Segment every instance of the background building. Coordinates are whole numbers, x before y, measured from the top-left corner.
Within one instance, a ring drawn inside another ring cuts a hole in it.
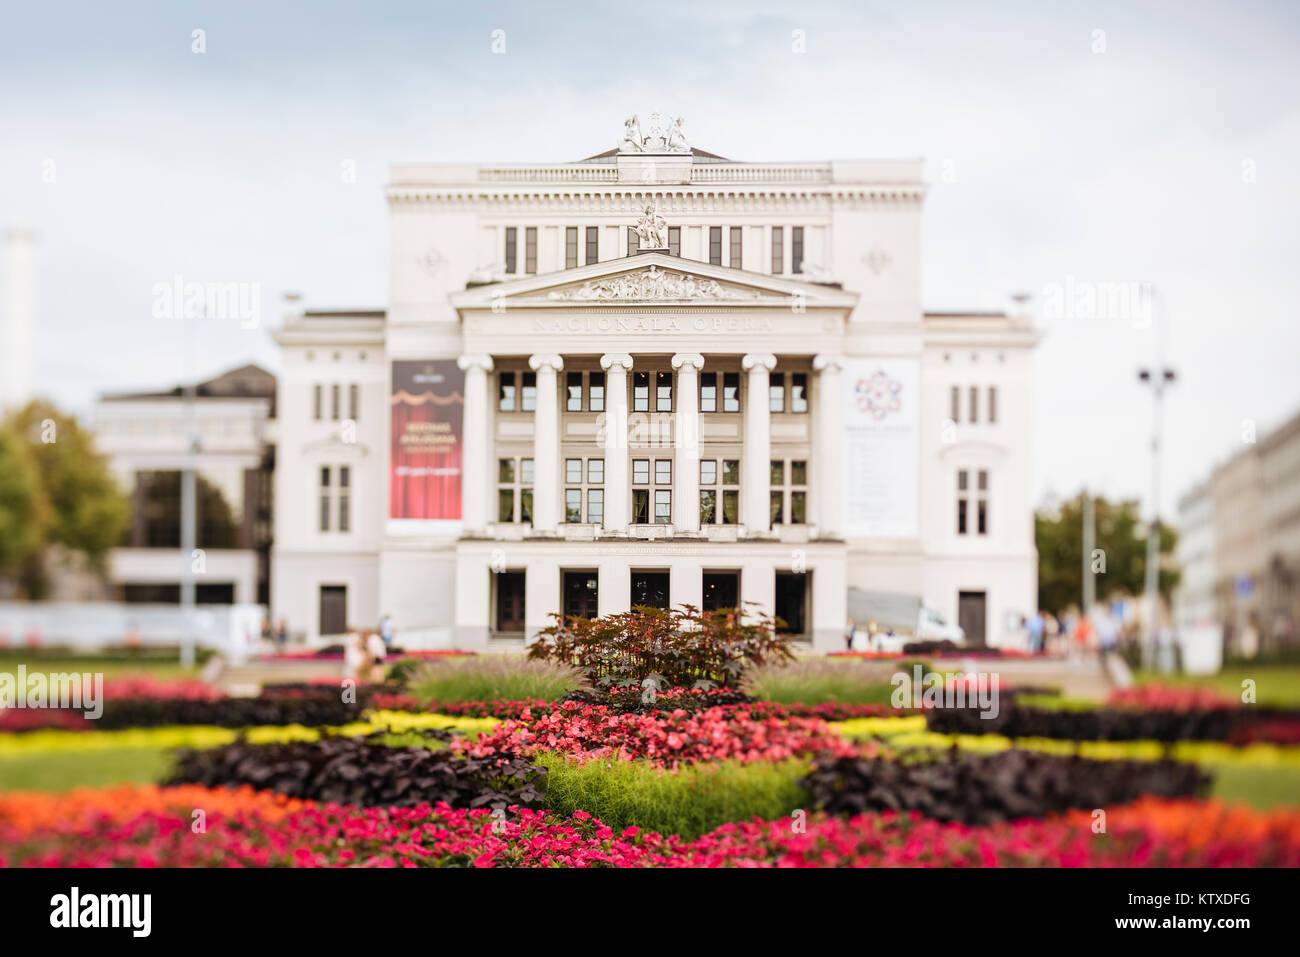
[[[196,437],[195,466],[197,470],[196,548],[203,550],[195,600],[208,604],[265,604],[269,601],[270,547],[273,528],[271,486],[274,463],[272,436],[276,390],[275,376],[255,365],[246,365],[196,385],[192,401],[185,396],[183,386],[160,392],[107,395],[99,398],[94,411],[95,443],[131,500],[132,518],[126,541],[109,555],[109,577],[118,599],[131,603],[178,603],[183,566],[194,559],[181,555],[181,474],[190,461],[190,436]]]
[[[393,168],[389,190],[391,279],[387,311],[308,311],[289,317],[277,338],[286,356],[280,381],[274,612],[311,639],[392,614],[407,644],[517,647],[558,612],[605,615],[637,604],[755,605],[786,618],[792,631],[823,651],[842,647],[848,586],[917,596],[964,626],[972,642],[1003,643],[1035,607],[1036,563],[1027,485],[1029,365],[1037,336],[1027,318],[996,313],[924,313],[920,300],[920,218],[925,189],[919,160],[741,164],[686,145],[677,125],[630,119],[618,148],[574,163],[517,165],[406,165]]]

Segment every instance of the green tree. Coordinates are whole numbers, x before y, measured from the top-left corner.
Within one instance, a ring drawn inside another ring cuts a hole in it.
[[[1044,609],[1060,614],[1068,605],[1081,603],[1083,574],[1083,493],[1049,511],[1039,511],[1035,516],[1035,535],[1039,565],[1039,606]],[[1105,600],[1117,596],[1142,594],[1145,587],[1146,559],[1146,535],[1138,501],[1111,502],[1098,497],[1095,501],[1095,548],[1101,552],[1089,564],[1097,568],[1095,582],[1097,600]],[[1170,565],[1177,538],[1177,532],[1162,521],[1160,528],[1160,566],[1158,588],[1167,599],[1178,584],[1179,572]]]
[[[23,569],[42,547],[51,519],[48,501],[41,488],[37,466],[24,439],[6,424],[0,424],[0,575],[11,578],[20,577]]]
[[[40,492],[51,516],[40,545],[57,544],[86,556],[92,568],[102,569],[109,549],[120,544],[130,516],[128,503],[111,474],[106,459],[95,450],[91,436],[73,416],[62,412],[46,400],[35,400],[10,414],[5,426],[22,441],[36,469]],[[23,578],[30,597],[39,597],[45,592],[41,562],[28,560]]]

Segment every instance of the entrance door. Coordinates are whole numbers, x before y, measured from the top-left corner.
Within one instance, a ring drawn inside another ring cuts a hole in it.
[[[702,603],[704,612],[735,608],[739,603],[739,572],[705,572],[702,577],[703,594]]]
[[[525,630],[525,592],[526,574],[522,571],[507,571],[494,575],[496,593],[496,612],[495,631],[504,634],[522,634]]]
[[[598,617],[598,573],[594,571],[564,571],[562,575],[563,613],[566,618],[579,618],[594,619]]]
[[[337,585],[321,585],[319,595],[319,630],[321,635],[339,635],[347,632],[347,586]]]
[[[630,576],[631,607],[645,606],[665,610],[669,608],[669,594],[670,576],[669,572],[633,571]]]
[[[986,591],[960,591],[959,595],[958,614],[958,623],[964,631],[967,644],[981,646],[986,644]]]

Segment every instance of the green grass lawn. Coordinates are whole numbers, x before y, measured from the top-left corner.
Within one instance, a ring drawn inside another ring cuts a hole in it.
[[[1135,672],[1135,678],[1139,684],[1153,683],[1200,686],[1212,688],[1221,693],[1239,699],[1242,693],[1244,680],[1249,679],[1255,682],[1256,703],[1290,707],[1300,707],[1300,666],[1270,664],[1255,666],[1234,666],[1216,675],[1164,675],[1153,672]]]
[[[123,783],[157,783],[167,776],[172,765],[172,753],[165,749],[122,749],[116,750],[77,752],[56,752],[0,758],[0,790],[66,791],[78,787],[100,787]]]

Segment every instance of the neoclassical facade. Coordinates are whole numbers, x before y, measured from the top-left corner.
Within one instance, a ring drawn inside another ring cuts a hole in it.
[[[920,161],[741,164],[686,146],[682,123],[628,121],[617,149],[572,164],[398,166],[392,170],[390,303],[385,311],[306,311],[289,316],[277,336],[285,357],[280,381],[272,612],[312,639],[391,615],[406,645],[519,648],[556,613],[597,616],[638,605],[750,606],[781,616],[791,632],[821,651],[842,647],[849,587],[914,595],[961,623],[972,641],[1003,642],[1035,604],[1036,576],[1027,480],[1029,367],[1036,336],[1027,319],[998,313],[925,314],[920,303],[920,213],[925,192]]]

